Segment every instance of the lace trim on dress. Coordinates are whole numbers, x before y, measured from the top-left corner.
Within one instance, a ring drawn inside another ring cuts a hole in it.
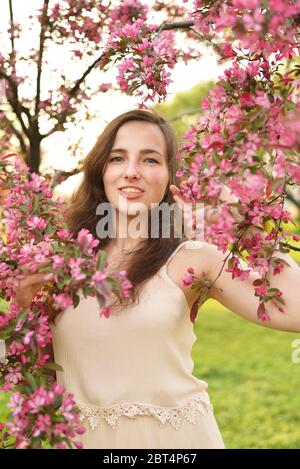
[[[119,418],[123,416],[134,418],[138,415],[148,415],[157,418],[161,424],[170,423],[174,429],[178,430],[184,418],[191,423],[196,424],[196,419],[198,411],[202,414],[213,413],[213,407],[211,403],[207,392],[202,392],[198,396],[188,400],[184,405],[175,407],[163,407],[151,404],[132,402],[128,402],[106,407],[101,407],[91,406],[83,403],[77,402],[77,406],[81,412],[80,421],[87,419],[92,430],[96,429],[101,419],[105,420],[113,429],[115,429]]]

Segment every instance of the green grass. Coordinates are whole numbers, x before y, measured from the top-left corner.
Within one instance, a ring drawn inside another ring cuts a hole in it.
[[[209,386],[208,390],[225,444],[227,448],[295,448],[300,447],[300,365],[291,362],[291,354],[293,350],[291,344],[294,339],[299,338],[299,334],[286,333],[255,325],[230,312],[213,300],[209,300],[201,309],[196,320],[195,331],[197,338],[192,351],[192,355],[195,362],[194,375],[208,382]],[[5,404],[6,399],[0,392],[0,421],[4,421],[8,412]]]
[[[199,311],[195,327],[196,341],[193,347],[192,354],[195,364],[194,375],[208,382],[208,390],[214,409],[215,415],[227,448],[300,448],[300,364],[292,363],[291,354],[295,349],[290,345],[294,339],[299,338],[299,334],[288,333],[259,326],[242,319],[215,301],[209,300]]]

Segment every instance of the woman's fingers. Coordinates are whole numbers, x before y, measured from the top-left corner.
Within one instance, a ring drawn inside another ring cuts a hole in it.
[[[183,205],[185,201],[183,196],[182,195],[181,191],[174,185],[170,185],[170,190],[172,194],[174,199],[179,206],[181,210],[183,209]]]
[[[38,274],[34,274],[28,275],[23,279],[20,280],[19,286],[23,288],[39,283],[42,283],[47,281],[45,277],[46,277],[46,274],[40,273],[36,273]]]
[[[20,276],[21,275],[34,275],[28,268],[28,267],[24,265],[20,265],[18,268],[21,272]],[[50,260],[46,260],[48,261],[39,262],[37,265],[39,270],[43,268],[44,267],[48,266],[51,262]]]
[[[179,197],[183,197],[182,196],[180,189],[178,188],[174,185],[170,185],[170,190],[174,198],[175,196]]]
[[[182,212],[184,209],[184,204],[187,203],[192,203],[188,199],[183,196],[181,191],[174,185],[170,185],[170,190],[172,194],[174,199],[178,205]]]

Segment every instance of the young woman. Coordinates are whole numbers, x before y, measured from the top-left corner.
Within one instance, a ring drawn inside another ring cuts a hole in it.
[[[69,228],[75,235],[81,228],[88,228],[95,236],[99,235],[99,204],[108,202],[118,215],[114,220],[114,236],[102,237],[99,248],[107,252],[108,271],[126,270],[133,287],[133,296],[130,300],[111,301],[111,317],[99,316],[99,305],[95,298],[82,296],[78,308],[72,307],[52,318],[54,360],[64,369],[57,373],[57,380],[65,386],[67,392],[73,393],[87,430],[82,439],[85,448],[224,448],[224,443],[217,424],[207,390],[207,383],[193,376],[193,364],[191,351],[195,338],[189,312],[197,297],[196,290],[184,285],[182,279],[190,266],[198,277],[204,271],[209,279],[216,280],[225,257],[213,244],[176,237],[174,223],[170,220],[170,235],[165,238],[159,225],[159,237],[150,237],[150,226],[139,229],[137,238],[130,236],[128,228],[136,215],[133,204],[139,202],[149,220],[164,201],[168,205],[174,204],[174,196],[181,207],[184,202],[176,185],[176,147],[174,135],[165,120],[148,111],[134,110],[121,115],[108,124],[85,160],[83,181],[72,197],[66,216]],[[299,296],[300,268],[288,255],[277,253],[289,264],[280,275],[270,278],[271,286],[280,288],[283,292],[286,304],[284,314],[279,313],[275,304],[268,303],[270,321],[260,322],[257,318],[258,299],[254,294],[253,280],[259,277],[254,271],[247,280],[232,279],[230,273],[222,271],[210,292],[210,296],[244,318],[263,326],[286,331],[300,332]],[[17,293],[18,302],[30,302],[34,294],[40,287],[41,277],[37,274],[26,278]],[[124,233],[124,220],[129,223]]]

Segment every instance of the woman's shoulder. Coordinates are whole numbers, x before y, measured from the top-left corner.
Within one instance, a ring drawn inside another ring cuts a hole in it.
[[[203,270],[208,268],[209,264],[209,260],[207,255],[208,249],[208,243],[204,241],[194,240],[183,240],[177,247],[174,252],[170,264],[170,269],[179,273],[179,275],[184,275],[189,267],[193,268],[196,275],[201,274]]]
[[[179,245],[178,247],[181,247],[185,249],[197,249],[202,248],[204,244],[207,244],[204,241],[187,239],[183,239]]]

